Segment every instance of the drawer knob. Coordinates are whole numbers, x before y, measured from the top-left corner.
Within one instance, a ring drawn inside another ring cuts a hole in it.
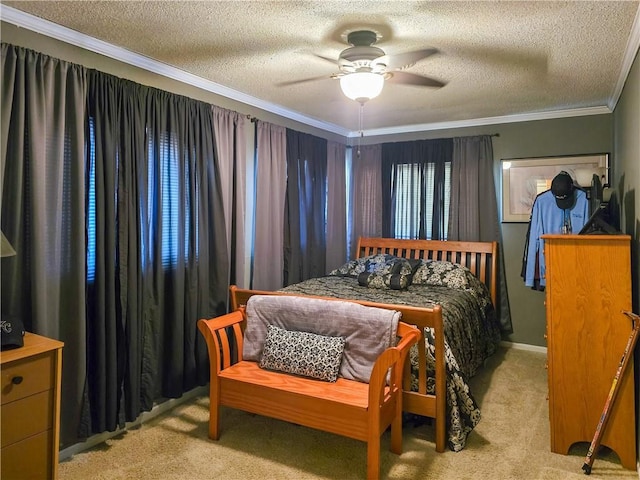
[[[21,376],[16,376],[11,379],[12,384],[17,385],[21,384],[23,380],[23,377]]]

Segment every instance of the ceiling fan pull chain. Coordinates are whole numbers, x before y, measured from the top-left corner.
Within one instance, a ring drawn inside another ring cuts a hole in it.
[[[363,136],[363,116],[364,102],[360,102],[359,115],[359,131],[358,142],[357,157],[360,158],[360,153],[361,139]]]

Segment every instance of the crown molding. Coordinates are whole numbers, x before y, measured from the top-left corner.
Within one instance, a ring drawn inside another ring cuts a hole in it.
[[[322,130],[347,137],[350,133],[348,129],[313,118],[246,94],[225,86],[207,80],[179,69],[125,49],[32,15],[13,8],[1,5],[1,20],[32,31],[140,68],[199,88],[204,90],[281,116]]]
[[[617,103],[620,97],[636,56],[640,50],[640,8],[637,9],[632,27],[627,44],[619,77],[609,100],[609,107],[612,111],[615,110]]]
[[[589,107],[572,109],[549,111],[522,114],[501,116],[455,121],[411,125],[377,129],[364,130],[364,136],[378,136],[402,134],[414,132],[473,127],[488,125],[502,124],[573,117],[594,115],[609,114],[613,112],[608,106],[599,106],[595,107]],[[360,136],[360,132],[350,132],[349,138]]]

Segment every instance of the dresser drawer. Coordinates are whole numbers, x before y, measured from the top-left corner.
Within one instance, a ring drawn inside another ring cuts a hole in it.
[[[52,450],[50,447],[52,440],[52,429],[39,434],[1,449],[0,453],[1,459],[0,469],[2,473],[2,479],[11,480],[20,480],[24,479],[43,480],[52,478]]]
[[[54,359],[52,351],[36,356],[15,361],[2,365],[1,378],[1,405],[51,389],[54,384]]]
[[[2,427],[1,430],[1,446],[2,448],[24,439],[52,428],[53,424],[53,390],[49,390],[19,400],[2,405],[1,410]]]

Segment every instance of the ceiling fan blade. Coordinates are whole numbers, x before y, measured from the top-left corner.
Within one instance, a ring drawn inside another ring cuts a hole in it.
[[[395,70],[401,70],[410,66],[421,60],[439,52],[438,50],[433,48],[425,49],[393,55],[385,55],[376,59],[373,63],[377,64],[381,63],[386,65],[388,71]]]
[[[339,64],[338,63],[337,59],[332,58],[317,54],[312,54],[316,57],[326,61],[330,63],[335,66],[335,65]]]
[[[439,88],[445,86],[446,84],[437,80],[432,78],[406,72],[400,71],[396,71],[391,74],[394,75],[387,80],[387,81],[392,83],[396,83],[408,85],[421,86]]]
[[[288,81],[276,83],[276,86],[281,87],[289,86],[306,83],[321,80],[329,79],[331,77],[327,75],[322,75],[324,76],[319,76],[302,79]]]

